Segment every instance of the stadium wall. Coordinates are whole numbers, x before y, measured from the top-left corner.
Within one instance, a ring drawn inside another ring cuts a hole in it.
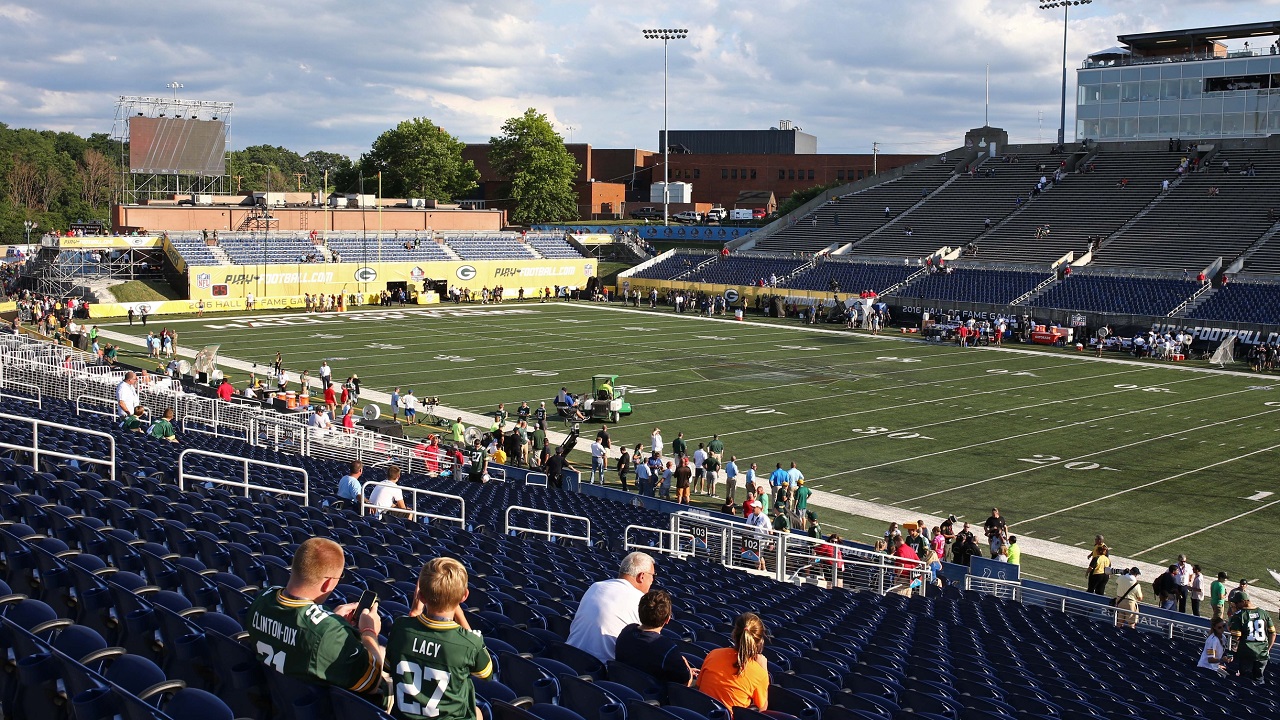
[[[529,296],[542,287],[568,286],[581,289],[597,271],[595,260],[581,259],[450,261],[438,262],[322,263],[200,266],[188,267],[188,296],[191,300],[243,298],[251,293],[260,298],[300,296],[305,293],[346,294],[362,292],[367,295],[387,289],[389,283],[405,283],[412,287],[430,281],[446,281],[450,287],[478,289],[502,285],[513,298],[522,287]]]

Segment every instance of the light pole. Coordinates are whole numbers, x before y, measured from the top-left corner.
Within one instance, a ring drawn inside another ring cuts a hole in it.
[[[28,220],[23,223],[25,234],[25,243],[30,246],[30,235],[32,231],[38,227],[38,223]]]
[[[1067,37],[1069,8],[1074,5],[1078,6],[1091,4],[1093,0],[1040,0],[1040,10],[1050,10],[1062,7],[1064,14],[1061,97],[1060,122],[1057,139],[1058,145],[1065,145],[1065,125],[1067,78]]]
[[[177,99],[177,91],[185,86],[179,82],[174,81],[166,84],[166,87],[172,90],[175,102]]]
[[[685,39],[688,33],[688,29],[644,29],[643,34],[645,39],[662,40],[664,45],[664,113],[663,136],[663,222],[664,226],[669,224],[669,168],[668,103],[668,41],[673,40]]]

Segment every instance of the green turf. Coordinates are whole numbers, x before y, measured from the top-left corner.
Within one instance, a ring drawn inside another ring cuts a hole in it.
[[[110,291],[116,302],[124,303],[131,302],[151,302],[178,299],[180,297],[167,282],[160,280],[131,280],[111,287]]]
[[[904,521],[918,513],[959,515],[978,523],[998,504],[1018,535],[1083,546],[1101,531],[1118,554],[1158,563],[1184,552],[1208,571],[1257,578],[1277,562],[1266,539],[1280,517],[1279,499],[1277,486],[1274,469],[1280,444],[1280,395],[1255,378],[1094,361],[1072,352],[1010,353],[776,326],[714,322],[664,311],[628,311],[565,303],[379,311],[323,316],[305,314],[175,321],[182,346],[221,344],[221,355],[266,364],[282,349],[287,368],[314,370],[327,358],[338,377],[358,371],[367,388],[413,387],[419,396],[439,395],[446,405],[483,413],[502,403],[550,401],[561,385],[581,392],[594,372],[617,372],[636,411],[613,430],[614,443],[647,443],[652,428],[661,427],[668,445],[679,430],[695,445],[717,431],[741,463],[756,461],[764,475],[778,462],[797,461],[813,488],[903,508]],[[883,531],[882,524],[830,512],[823,519],[853,539]],[[1027,571],[1078,585],[1069,568],[1031,559]]]

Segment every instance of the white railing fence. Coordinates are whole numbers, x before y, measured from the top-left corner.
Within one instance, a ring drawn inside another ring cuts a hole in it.
[[[406,510],[391,510],[407,514],[412,521],[417,522],[423,518],[436,519],[458,524],[462,528],[466,528],[466,501],[461,496],[443,493],[388,482],[370,481],[361,484],[360,514],[363,515],[371,511],[382,513],[388,509],[374,506],[369,503],[369,488],[384,487],[398,489],[409,498],[406,502]],[[458,508],[455,513],[440,509],[441,506]]]
[[[579,541],[591,546],[591,522],[589,518],[522,506],[514,505],[505,509],[503,534],[532,534],[541,536],[550,541],[560,539]],[[522,520],[528,521],[527,525],[513,524],[513,513],[517,513],[517,521]],[[540,518],[545,520],[545,528],[532,526]],[[557,518],[561,521],[559,530],[553,527],[554,522]],[[584,528],[579,532],[573,532],[578,528]]]
[[[0,441],[0,448],[28,452],[32,454],[32,466],[39,470],[41,457],[51,457],[75,461],[79,463],[108,466],[110,477],[114,481],[116,477],[116,447],[115,438],[107,433],[85,429],[39,419],[0,413],[0,420],[15,426],[25,426],[29,428],[30,444],[15,442]],[[73,435],[102,438],[106,440],[107,450],[106,457],[96,457],[77,453],[60,451],[41,446],[41,430],[48,439],[50,430],[61,430]]]
[[[224,485],[241,489],[244,497],[249,497],[250,491],[258,491],[299,498],[304,506],[308,505],[309,489],[309,475],[305,469],[269,462],[237,457],[195,449],[187,449],[180,452],[178,464],[178,486],[180,490],[187,491],[189,482]],[[252,479],[251,468],[272,468],[301,476],[302,490],[293,490],[255,483]],[[188,467],[188,458],[199,457],[212,458],[215,462],[238,464],[241,469],[241,480],[231,479],[225,474],[218,477],[201,474],[198,469],[194,471]]]

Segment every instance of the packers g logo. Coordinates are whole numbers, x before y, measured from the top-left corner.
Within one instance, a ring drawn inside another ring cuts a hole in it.
[[[354,276],[355,281],[363,283],[372,282],[377,279],[377,270],[371,267],[361,267],[355,271]]]
[[[469,281],[475,278],[478,274],[476,268],[470,265],[462,265],[457,268],[456,275],[460,280]]]

